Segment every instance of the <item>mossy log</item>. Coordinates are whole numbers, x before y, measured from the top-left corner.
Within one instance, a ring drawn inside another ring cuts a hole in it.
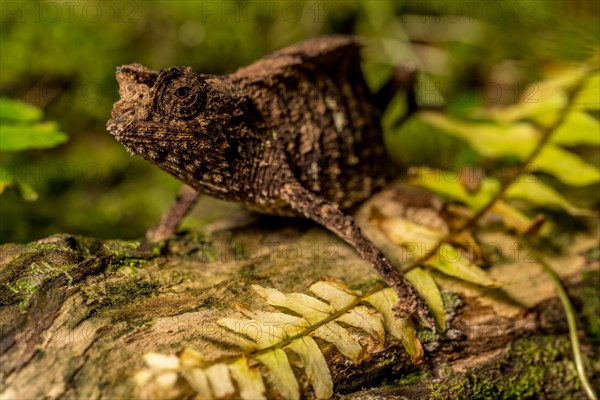
[[[338,278],[354,289],[366,289],[380,279],[353,250],[327,231],[307,221],[260,217],[247,226],[235,227],[241,219],[221,220],[199,233],[188,233],[156,245],[130,241],[93,239],[61,234],[27,244],[4,244],[0,250],[1,397],[5,399],[57,398],[76,399],[144,397],[144,391],[132,378],[143,366],[143,354],[150,351],[171,354],[190,346],[211,360],[234,351],[223,342],[216,318],[236,315],[235,302],[264,309],[267,305],[249,289],[253,283],[287,292],[305,292],[311,284],[324,276]],[[489,275],[509,284],[501,289],[485,289],[437,274],[436,278],[444,291],[449,320],[447,331],[435,334],[423,329],[421,337],[426,353],[424,363],[415,367],[398,341],[389,340],[383,349],[359,364],[352,363],[331,346],[321,347],[331,370],[337,396],[354,399],[415,398],[584,398],[575,375],[564,313],[549,281],[535,263],[529,263],[525,254],[493,263]],[[598,257],[585,252],[598,246],[593,236],[578,235],[550,260],[567,286],[579,312],[582,343],[593,385],[600,386],[600,355],[597,345],[600,338]],[[358,214],[367,216],[374,206],[391,213],[408,196],[413,199],[424,194],[406,193],[396,188],[384,192],[365,204]],[[479,239],[494,243],[508,253],[511,245],[508,234],[497,232],[480,233]],[[305,398],[313,395],[302,369],[294,368]],[[436,214],[429,197],[423,204],[403,207],[424,210]],[[360,225],[373,234],[375,228],[363,217]],[[163,393],[164,397],[190,396],[188,392]],[[267,394],[275,397],[272,387]]]

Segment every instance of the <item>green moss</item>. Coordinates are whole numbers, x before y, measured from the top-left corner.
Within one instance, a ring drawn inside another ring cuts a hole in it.
[[[67,280],[67,284],[70,286],[73,280],[66,267],[55,267],[44,261],[38,262],[32,262],[29,266],[24,275],[12,281],[2,283],[4,287],[14,294],[17,299],[20,312],[26,312],[28,306],[31,300],[37,292],[37,291],[45,282],[58,276],[64,275]]]
[[[136,241],[109,240],[108,240],[103,243],[103,246],[106,252],[116,257],[133,257],[137,255],[140,246],[140,242]]]
[[[418,339],[423,343],[427,343],[435,341],[440,339],[441,335],[432,330],[428,329],[420,329],[418,332]]]
[[[37,295],[47,282],[54,279],[61,279],[61,286],[72,286],[75,276],[78,280],[84,278],[78,268],[92,257],[97,257],[99,261],[94,264],[96,270],[86,270],[85,277],[102,271],[113,272],[123,267],[130,268],[133,283],[137,275],[137,269],[146,267],[149,260],[162,253],[161,244],[152,246],[135,241],[110,240],[106,241],[61,234],[23,245],[0,245],[0,251],[4,251],[7,262],[3,267],[3,273],[0,279],[0,302],[7,305],[16,304],[21,312],[26,312]],[[113,307],[141,296],[153,295],[156,284],[143,284],[131,283],[121,290],[111,289],[115,293],[109,293],[109,300],[100,302],[103,306]]]
[[[429,385],[432,399],[534,399],[550,397],[555,398],[570,398],[581,389],[574,365],[570,358],[570,343],[566,337],[547,336],[516,341],[502,358],[492,365],[474,369],[464,374],[457,374],[446,383]],[[600,366],[595,365],[596,370]]]
[[[131,279],[130,281],[116,285],[107,286],[105,295],[101,301],[100,308],[104,309],[115,308],[119,308],[126,304],[134,303],[140,299],[153,296],[157,291],[159,286],[157,282],[149,281],[143,281],[136,279]]]
[[[151,251],[150,257],[153,258],[157,257],[162,255],[167,247],[167,241],[162,241],[155,244]]]
[[[131,269],[134,276],[137,274],[137,268],[144,268],[148,264],[148,260],[143,259],[131,258],[125,258],[114,261],[108,271],[115,271],[122,267],[126,267]]]
[[[420,382],[424,379],[428,378],[432,375],[430,373],[426,372],[415,371],[415,372],[409,374],[405,376],[403,376],[397,379],[393,384],[393,386],[402,386],[407,385],[416,384]]]
[[[111,256],[108,271],[113,272],[122,267],[130,267],[135,275],[137,268],[143,268],[147,266],[149,260],[162,255],[167,245],[165,241],[152,245],[145,243],[143,244],[137,241],[110,240],[103,242],[103,250]]]
[[[587,334],[590,341],[597,344],[600,343],[600,271],[596,270],[594,271],[589,271],[583,275],[583,286],[578,292],[583,304],[581,312],[582,327]]]

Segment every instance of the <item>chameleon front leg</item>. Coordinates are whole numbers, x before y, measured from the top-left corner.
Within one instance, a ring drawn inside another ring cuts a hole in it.
[[[397,292],[400,300],[394,307],[397,316],[404,319],[416,314],[425,325],[433,329],[434,323],[424,302],[399,270],[391,263],[371,240],[364,235],[352,217],[345,214],[339,209],[338,205],[320,197],[304,188],[299,182],[295,181],[284,185],[281,191],[281,196],[295,211],[327,228],[349,244],[366,260],[370,262],[387,284]]]
[[[157,242],[169,238],[175,234],[183,218],[188,215],[195,205],[200,197],[200,193],[190,186],[184,185],[180,190],[174,202],[166,213],[162,216],[159,224],[147,231],[146,238],[151,242]]]

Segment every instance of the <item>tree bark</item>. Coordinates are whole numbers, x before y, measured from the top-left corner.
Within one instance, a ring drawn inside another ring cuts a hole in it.
[[[188,233],[157,245],[118,240],[100,240],[61,234],[28,244],[6,244],[0,247],[0,298],[2,399],[43,398],[142,398],[145,392],[133,380],[134,373],[144,367],[142,355],[149,351],[173,354],[185,347],[193,347],[210,360],[233,352],[222,340],[222,331],[215,322],[219,317],[240,316],[232,305],[237,302],[259,309],[270,308],[249,289],[252,284],[276,288],[283,292],[303,292],[323,275],[341,279],[351,288],[366,289],[379,278],[372,268],[339,239],[309,221],[260,217],[256,223],[242,227],[227,227],[227,221],[218,221],[219,227],[206,227],[205,233]],[[436,280],[442,287],[450,320],[445,333],[420,332],[427,358],[422,365],[414,366],[399,342],[392,340],[360,364],[353,364],[330,345],[321,347],[332,373],[336,394],[350,399],[427,398],[567,398],[585,398],[576,379],[563,311],[548,278],[535,263],[529,263],[525,254],[514,254],[509,235],[499,230],[479,233],[479,240],[497,245],[505,255],[488,269],[491,276],[509,284],[500,289],[485,289],[435,273]],[[550,261],[565,282],[579,312],[583,345],[592,384],[600,387],[600,365],[597,344],[600,338],[598,314],[598,257],[585,252],[598,246],[594,236],[579,234]],[[397,188],[389,189],[363,205],[358,215],[370,215],[373,208],[385,207],[387,213],[414,214],[406,211],[419,206],[427,214],[436,214],[431,198],[419,205],[406,206],[398,212],[404,194]],[[305,397],[313,396],[302,369],[294,369]],[[376,230],[365,217],[360,221],[368,235]],[[164,393],[164,397],[184,397],[190,392]],[[271,387],[267,394],[276,396]]]

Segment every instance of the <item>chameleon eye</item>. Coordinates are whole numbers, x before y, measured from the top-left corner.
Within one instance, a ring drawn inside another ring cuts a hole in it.
[[[157,106],[162,113],[181,119],[189,119],[193,118],[200,113],[206,101],[206,97],[204,91],[204,85],[195,73],[185,73],[179,70],[171,70],[169,74],[165,74],[156,87],[157,99]]]
[[[183,99],[189,95],[189,88],[187,87],[179,87],[175,92],[176,96]]]

